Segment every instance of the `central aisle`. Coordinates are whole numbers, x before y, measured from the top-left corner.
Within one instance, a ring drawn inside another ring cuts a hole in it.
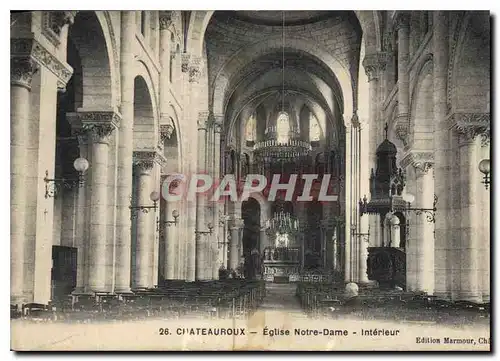
[[[259,306],[258,311],[280,311],[304,313],[299,302],[298,298],[296,296],[296,285],[292,283],[279,284],[275,283],[266,283],[266,296],[263,301],[263,303]]]

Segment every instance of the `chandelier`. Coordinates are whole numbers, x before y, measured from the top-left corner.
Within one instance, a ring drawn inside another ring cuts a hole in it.
[[[265,140],[255,143],[253,148],[256,155],[267,162],[278,160],[291,160],[308,156],[312,148],[309,142],[298,139],[300,134],[295,130],[291,130],[288,134],[287,139],[280,139],[275,125],[267,128],[265,132],[266,136]]]
[[[295,234],[299,231],[299,221],[293,214],[290,209],[286,209],[283,200],[279,199],[276,202],[276,208],[271,219],[267,220],[265,225],[266,231],[268,235],[273,237],[286,234],[290,235]]]
[[[291,214],[283,211],[279,211],[274,214],[273,218],[266,221],[266,227],[268,235],[273,235],[294,234],[299,231],[299,223],[298,219]]]
[[[313,148],[310,143],[300,139],[300,134],[296,128],[292,126],[289,120],[289,116],[285,111],[284,101],[285,95],[285,13],[282,11],[282,18],[283,22],[282,29],[282,76],[281,109],[277,119],[277,126],[270,126],[265,131],[265,139],[254,144],[253,150],[255,155],[267,163],[278,161],[284,162],[295,161],[299,158],[307,157]],[[286,123],[287,128],[284,132],[280,127],[281,123]]]

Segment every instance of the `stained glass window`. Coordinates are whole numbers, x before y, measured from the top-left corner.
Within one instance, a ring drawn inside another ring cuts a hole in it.
[[[288,113],[284,112],[281,112],[278,117],[277,122],[277,137],[278,143],[287,143],[289,139],[290,126]]]
[[[319,141],[321,136],[321,128],[319,123],[316,117],[311,112],[309,122],[309,140],[312,141]]]
[[[252,115],[247,121],[245,131],[245,140],[251,142],[256,140],[256,119],[254,115]]]

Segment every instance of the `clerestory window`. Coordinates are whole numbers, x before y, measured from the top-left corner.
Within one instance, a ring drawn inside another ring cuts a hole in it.
[[[278,117],[277,122],[277,139],[278,143],[287,143],[289,139],[290,127],[290,123],[288,114],[285,112],[281,112]]]

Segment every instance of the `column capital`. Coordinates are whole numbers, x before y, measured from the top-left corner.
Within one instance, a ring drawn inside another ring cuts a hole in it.
[[[25,87],[30,90],[33,76],[37,70],[38,66],[31,58],[27,57],[15,57],[11,59],[11,84],[20,86]]]
[[[67,118],[73,129],[73,133],[79,136],[85,135],[94,142],[102,142],[107,143],[113,131],[118,128],[121,120],[121,115],[117,111],[111,110],[92,110],[78,109],[77,112],[67,113]]]
[[[210,112],[207,111],[203,111],[198,113],[197,123],[199,131],[201,129],[205,129],[209,126],[210,118]]]
[[[413,165],[415,169],[416,177],[419,178],[429,173],[429,171],[433,166],[434,164],[431,162],[424,162],[422,163],[414,163]]]
[[[18,74],[18,71],[14,71],[13,65],[24,62],[29,59],[35,62],[39,65],[45,67],[55,75],[58,79],[58,88],[64,88],[71,77],[73,73],[73,68],[68,64],[59,60],[58,58],[49,51],[36,40],[31,38],[11,38],[11,76]],[[17,58],[26,59],[22,61],[14,59]]]
[[[482,145],[486,145],[489,143],[490,135],[490,113],[477,113],[455,112],[448,116],[448,120],[450,125],[450,129],[455,130],[459,136],[459,142],[462,144],[466,144],[474,141],[477,136],[480,136]]]
[[[398,31],[404,29],[409,30],[410,24],[410,15],[408,12],[404,11],[396,11],[396,12],[393,18],[393,23],[394,31]]]
[[[83,124],[81,129],[81,133],[82,132],[86,133],[87,137],[93,141],[91,142],[98,143],[109,143],[109,138],[115,128],[112,124]]]
[[[365,72],[368,77],[368,82],[378,79],[381,74],[385,69],[387,64],[389,61],[391,55],[386,52],[377,52],[375,53],[367,54],[364,58],[362,64],[365,70]]]
[[[173,134],[175,129],[173,124],[161,124],[160,127],[160,140],[162,145],[167,140],[171,138]]]
[[[178,11],[159,11],[159,20],[160,30],[168,30],[178,19]]]
[[[191,57],[190,54],[186,53],[182,53],[181,56],[181,71],[184,72],[188,72],[189,68],[190,58]]]
[[[429,169],[433,166],[434,162],[434,151],[409,151],[403,155],[403,157],[400,162],[400,166],[404,169],[411,165],[417,170],[423,172],[424,174],[428,172]]]
[[[198,83],[200,77],[202,72],[203,64],[203,58],[200,56],[191,56],[189,60],[188,70],[189,72],[189,82],[194,83]]]
[[[74,23],[74,19],[76,15],[77,11],[42,11],[42,25],[41,30],[43,34],[50,42],[56,46],[60,44],[61,40],[60,38],[62,29],[65,25],[69,24],[70,25]]]
[[[156,151],[150,150],[138,150],[133,152],[133,165],[139,168],[143,171],[148,171],[152,169],[155,163],[161,166],[165,163],[165,159],[163,155]]]
[[[240,218],[236,218],[238,219],[232,219],[230,223],[230,228],[234,230],[236,229],[240,229],[244,227],[244,220]]]
[[[211,112],[210,121],[214,128],[214,131],[217,133],[221,133],[222,131],[223,124],[224,120],[224,116],[225,115],[221,114],[216,115],[212,113]]]
[[[405,147],[408,146],[409,142],[409,130],[410,126],[409,123],[408,114],[407,113],[398,114],[395,120],[395,133],[398,139],[402,141],[402,142]]]
[[[353,114],[353,116],[351,118],[351,125],[355,128],[361,127],[360,126],[361,124],[358,116],[356,110]]]
[[[222,124],[218,123],[214,123],[214,133],[219,134],[219,135],[222,134],[223,129]]]

